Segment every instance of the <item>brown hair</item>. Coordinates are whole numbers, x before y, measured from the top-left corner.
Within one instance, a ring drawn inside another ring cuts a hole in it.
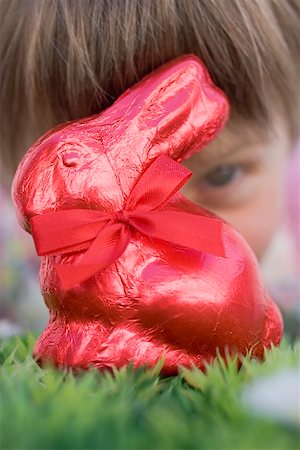
[[[284,112],[294,133],[296,128],[297,71],[300,49],[298,35],[300,27],[300,9],[299,0],[49,0],[1,0],[3,22],[1,42],[2,100],[2,155],[5,167],[13,169],[34,139],[57,123],[90,115],[108,106],[126,89],[147,73],[162,63],[181,54],[194,53],[204,60],[216,84],[226,92],[231,102],[233,114],[265,124],[269,119],[274,103]]]

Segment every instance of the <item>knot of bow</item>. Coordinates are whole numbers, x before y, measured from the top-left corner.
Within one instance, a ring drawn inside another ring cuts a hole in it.
[[[114,213],[97,210],[83,209],[76,209],[57,211],[34,216],[30,220],[31,229],[38,255],[46,256],[71,253],[81,251],[85,251],[78,264],[58,264],[56,268],[63,289],[70,289],[75,285],[87,280],[114,262],[122,255],[130,241],[133,232],[138,232],[148,236],[199,251],[206,252],[219,256],[224,256],[224,250],[222,240],[222,223],[218,218],[201,216],[176,208],[166,205],[171,197],[187,182],[191,175],[190,171],[178,163],[166,156],[162,155],[155,160],[139,178],[126,201],[124,208]]]

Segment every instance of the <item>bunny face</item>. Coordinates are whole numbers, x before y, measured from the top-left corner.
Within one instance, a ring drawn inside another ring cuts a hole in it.
[[[51,359],[55,364],[76,367],[87,367],[92,364],[100,368],[119,367],[131,361],[137,366],[141,364],[153,365],[164,355],[166,359],[164,373],[176,373],[178,364],[203,366],[204,362],[216,356],[216,346],[222,351],[227,347],[243,354],[254,345],[256,356],[263,356],[263,346],[279,342],[282,332],[280,315],[262,287],[256,263],[250,250],[242,239],[227,224],[223,224],[219,237],[224,248],[224,256],[212,255],[200,250],[169,247],[167,238],[151,235],[141,232],[133,232],[126,221],[135,208],[125,208],[139,181],[163,154],[179,163],[198,151],[210,141],[223,126],[228,116],[229,109],[227,100],[223,93],[213,85],[203,64],[192,55],[174,61],[160,68],[123,94],[112,107],[93,117],[61,126],[49,132],[30,149],[18,169],[13,187],[13,195],[21,223],[28,229],[36,217],[58,213],[71,211],[84,216],[83,225],[87,216],[96,214],[107,225],[92,224],[97,233],[69,247],[69,239],[54,252],[43,253],[40,276],[42,291],[50,312],[50,322],[36,345],[35,354],[40,360]],[[108,233],[108,228],[120,231],[120,224],[115,223],[116,217],[126,222],[122,237],[126,244],[105,268],[66,292],[59,283],[56,273],[57,265],[61,270],[88,271],[97,262],[102,252],[106,258],[116,234],[106,235],[106,248],[101,240],[101,232]],[[180,211],[214,220],[211,214],[176,194],[165,206],[173,211]],[[162,173],[156,183],[167,185],[180,165],[172,161],[174,172]],[[147,190],[143,192],[142,201],[151,192],[158,197],[147,177]],[[187,222],[185,234],[191,233],[197,240],[197,231]],[[161,232],[171,228],[171,223],[164,223]],[[91,241],[100,243],[93,251]],[[134,225],[141,228],[141,216]],[[207,241],[212,229],[207,228]],[[55,241],[59,230],[51,236]],[[147,217],[142,219],[147,229]]]
[[[20,222],[26,224],[32,216],[55,210],[68,209],[75,207],[105,209],[116,208],[122,200],[122,196],[115,174],[105,153],[99,143],[83,134],[79,141],[74,138],[74,125],[68,125],[63,129],[58,130],[38,143],[25,157],[19,169],[14,182],[15,199],[20,217]],[[23,186],[20,190],[18,186]]]
[[[49,132],[32,147],[23,160],[15,176],[13,194],[21,224],[28,228],[28,220],[34,215],[48,211],[78,207],[103,209],[109,211],[122,206],[137,178],[148,164],[160,154],[164,153],[179,162],[197,152],[213,138],[226,122],[229,112],[228,101],[222,92],[214,86],[204,65],[194,56],[187,56],[171,64],[162,67],[126,92],[108,109],[96,116],[61,126]]]

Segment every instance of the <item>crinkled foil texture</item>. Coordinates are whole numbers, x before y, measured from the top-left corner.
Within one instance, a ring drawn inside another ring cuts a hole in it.
[[[216,355],[216,349],[244,354],[251,348],[254,356],[263,357],[263,347],[279,343],[282,335],[282,322],[278,310],[263,288],[254,256],[240,236],[229,225],[224,224],[222,236],[226,254],[225,258],[176,247],[135,232],[126,250],[116,262],[89,280],[66,291],[61,290],[55,270],[55,264],[76,264],[83,257],[81,252],[43,257],[41,262],[40,279],[41,289],[50,314],[49,324],[38,340],[34,353],[41,363],[49,360],[56,365],[77,368],[87,368],[92,365],[104,370],[129,364],[154,366],[163,356],[164,360],[163,374],[175,374],[179,365],[204,367],[204,362],[212,360]],[[29,219],[35,215],[63,209],[88,208],[111,212],[120,210],[139,176],[159,154],[165,154],[180,162],[202,149],[225,124],[229,111],[228,102],[224,94],[214,86],[205,67],[196,57],[186,56],[161,67],[124,93],[110,108],[95,116],[60,126],[44,135],[28,152],[19,166],[13,185],[13,195],[20,224],[30,232]],[[178,194],[171,201],[178,208],[201,215],[211,214]]]

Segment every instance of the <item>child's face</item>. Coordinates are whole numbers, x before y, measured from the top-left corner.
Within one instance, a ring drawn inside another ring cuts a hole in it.
[[[187,197],[214,212],[232,224],[243,236],[254,251],[257,257],[261,258],[272,238],[281,217],[283,196],[285,165],[291,144],[289,136],[282,121],[276,121],[274,131],[270,131],[263,136],[253,124],[243,122],[239,120],[232,120],[220,134],[218,138],[202,151],[184,164],[193,171],[193,178],[183,191]]]

